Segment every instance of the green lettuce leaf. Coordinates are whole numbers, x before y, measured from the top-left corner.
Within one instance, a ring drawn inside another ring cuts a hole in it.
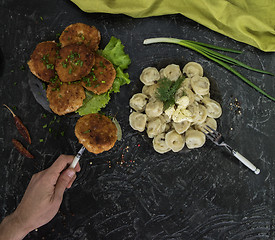
[[[126,84],[130,84],[129,74],[122,71],[127,68],[131,62],[129,55],[124,52],[124,47],[119,39],[112,36],[109,42],[104,49],[97,52],[110,61],[114,66],[116,70],[116,77],[113,84],[112,88],[107,92],[101,95],[97,95],[89,91],[85,90],[86,96],[85,101],[84,99],[83,104],[76,112],[81,116],[92,113],[96,113],[106,106],[110,100],[110,95],[112,92],[116,93],[120,92],[120,87]]]
[[[126,84],[129,84],[130,82],[129,75],[128,73],[124,73],[118,66],[116,69],[116,77],[112,86],[111,91],[112,92],[116,93],[120,92],[120,86],[122,86]]]
[[[96,113],[106,106],[110,99],[110,96],[109,92],[99,95],[97,95],[89,91],[85,91],[86,95],[86,97],[83,102],[83,104],[76,112],[80,114],[81,116],[92,113]]]
[[[117,67],[119,67],[123,70],[127,68],[131,62],[129,55],[124,53],[124,47],[120,40],[112,36],[109,42],[103,50],[102,53],[103,56],[110,61]]]

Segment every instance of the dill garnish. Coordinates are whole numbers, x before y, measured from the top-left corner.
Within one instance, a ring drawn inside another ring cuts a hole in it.
[[[175,94],[179,88],[181,84],[184,80],[185,78],[183,77],[181,77],[176,80],[178,81],[172,81],[166,78],[160,79],[158,82],[159,86],[157,89],[156,94],[156,98],[164,103],[164,110],[168,109],[168,108],[174,104],[175,104]]]

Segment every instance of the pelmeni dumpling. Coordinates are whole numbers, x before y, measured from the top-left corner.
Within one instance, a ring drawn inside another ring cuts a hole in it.
[[[195,100],[195,95],[191,89],[184,89],[184,91],[186,95],[189,99],[189,104],[192,104]]]
[[[188,129],[185,134],[186,140],[185,138],[186,144],[186,146],[190,149],[198,148],[203,146],[206,140],[205,135],[205,134],[200,131],[192,129]]]
[[[217,123],[215,119],[208,117],[207,117],[205,121],[201,124],[197,124],[195,125],[195,129],[201,131],[205,133],[206,133],[208,132],[204,129],[206,128],[211,131],[210,129],[205,126],[208,126],[215,130],[217,129]]]
[[[154,84],[149,86],[144,85],[142,89],[142,93],[146,95],[150,98],[154,98],[155,100],[156,96],[157,88],[159,87],[158,84]]]
[[[179,123],[185,121],[190,121],[191,123],[192,119],[192,114],[189,110],[185,109],[182,109],[178,107],[175,111],[172,116],[172,120],[177,123]]]
[[[203,69],[201,65],[195,62],[190,62],[186,64],[183,69],[183,73],[184,73],[190,78],[191,78],[196,75],[203,76]]]
[[[160,75],[157,69],[153,67],[148,67],[146,68],[142,71],[142,72],[140,76],[140,81],[146,85],[148,86],[152,85],[157,81],[160,79]]]
[[[163,68],[159,70],[160,78],[161,79],[165,78],[164,73],[164,68]]]
[[[138,132],[143,132],[145,129],[147,118],[146,114],[145,114],[138,112],[132,112],[129,117],[129,122],[131,127],[135,130],[140,131]]]
[[[174,122],[172,124],[175,130],[178,134],[182,134],[188,130],[191,124],[192,123],[188,121],[185,121],[181,122],[178,123]]]
[[[143,112],[145,109],[146,103],[147,105],[148,98],[145,94],[139,93],[135,94],[134,94],[130,100],[130,103],[129,101],[130,107],[131,107],[135,110],[139,112]]]
[[[192,104],[193,103],[195,99],[195,95],[191,89],[187,88],[187,89],[183,87],[181,87],[176,91],[175,96],[175,102],[178,102],[180,98],[184,97],[182,96],[187,96],[189,101],[189,104]]]
[[[209,98],[210,97],[204,97],[202,101],[202,102],[205,106],[206,107],[208,116],[214,118],[218,118],[220,117],[222,113],[222,109],[219,103],[214,100]]]
[[[182,76],[182,75],[179,65],[173,64],[171,64],[169,65],[164,68],[163,73],[164,77],[165,77],[172,81],[176,81],[178,78]]]
[[[149,138],[152,138],[164,132],[166,127],[166,123],[163,117],[164,116],[159,116],[159,117],[149,120],[147,126],[147,133]]]
[[[181,85],[182,88],[186,89],[190,89],[191,90],[192,89],[191,84],[191,78],[185,78]]]
[[[191,112],[192,122],[196,122],[200,119],[199,110],[199,104],[196,102],[193,103],[187,107],[187,110]]]
[[[167,152],[171,150],[171,148],[170,148],[166,145],[165,138],[165,134],[163,133],[160,134],[154,137],[153,142],[153,146],[156,152],[160,153],[162,154]]]
[[[174,113],[176,109],[175,110],[175,105],[173,105],[171,106],[164,111],[165,116],[166,114],[171,120],[171,118]]]
[[[191,85],[194,92],[199,95],[205,95],[209,93],[210,85],[209,79],[205,77],[202,77],[198,75],[196,75],[191,78]]]
[[[170,147],[173,152],[178,152],[183,149],[183,148],[185,144],[185,140],[184,136],[179,134],[174,130],[173,130],[169,132],[165,135],[165,142],[168,147]]]
[[[148,117],[148,118],[152,118],[160,116],[163,112],[163,102],[162,102],[158,100],[151,100],[153,101],[149,101],[145,108],[145,112]]]
[[[198,116],[199,116],[196,121],[195,123],[198,124],[202,124],[206,119],[208,115],[207,109],[201,104],[199,104],[199,109]]]
[[[188,104],[189,106],[190,101],[188,96],[182,96],[182,97],[176,100],[176,104],[178,104],[178,107],[183,108],[187,108]]]

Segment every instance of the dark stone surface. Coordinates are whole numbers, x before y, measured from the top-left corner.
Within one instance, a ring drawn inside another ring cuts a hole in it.
[[[90,14],[84,13],[69,1],[33,1],[0,0],[0,7],[0,85],[0,102],[16,108],[15,112],[29,129],[33,142],[28,148],[35,156],[35,160],[23,158],[13,147],[10,139],[15,138],[22,140],[15,127],[10,113],[4,107],[0,112],[1,125],[0,131],[1,166],[0,171],[0,212],[1,218],[11,213],[19,203],[31,177],[35,173],[51,165],[61,153],[75,154],[81,147],[74,135],[74,128],[78,115],[71,115],[57,118],[51,127],[53,131],[42,127],[54,120],[54,115],[45,110],[36,100],[29,84],[29,71],[26,64],[32,51],[39,42],[53,39],[69,24],[79,22],[94,25],[101,31],[102,37],[101,48],[103,48],[112,36],[119,38],[125,46],[125,50],[131,57],[132,63],[128,71],[132,80],[131,84],[122,88],[120,94],[113,95],[110,103],[104,112],[108,114],[116,114],[123,131],[123,140],[117,143],[113,149],[97,156],[86,151],[80,161],[82,169],[71,189],[66,192],[59,212],[50,223],[29,234],[25,239],[196,239],[275,239],[275,171],[274,158],[275,154],[274,141],[275,132],[274,113],[274,103],[267,99],[236,77],[217,65],[194,52],[179,46],[164,44],[143,46],[143,40],[150,37],[164,36],[195,40],[243,50],[236,58],[253,66],[275,72],[275,53],[266,53],[218,34],[180,15],[165,16],[142,19],[134,19],[123,15]],[[142,69],[148,66],[162,67],[174,62],[182,67],[189,61],[196,61],[202,64],[206,75],[211,81],[213,98],[221,102],[223,110],[218,129],[224,134],[228,142],[261,169],[261,175],[255,175],[224,150],[208,142],[203,148],[190,151],[185,149],[178,153],[157,154],[153,149],[150,140],[145,136],[132,130],[128,124],[129,108],[128,101],[133,94],[140,91],[142,85],[138,80]],[[239,69],[245,76],[274,96],[275,92],[274,77]],[[233,107],[235,98],[240,102],[241,114]],[[26,70],[21,70],[19,66],[24,66]],[[65,131],[64,137],[59,133]]]

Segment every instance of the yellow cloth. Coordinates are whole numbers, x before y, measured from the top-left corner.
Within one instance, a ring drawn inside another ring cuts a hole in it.
[[[213,30],[237,40],[254,46],[264,51],[275,51],[275,0],[72,0],[80,9],[86,12],[120,14],[125,14],[135,18],[141,18],[145,17],[179,13]]]

